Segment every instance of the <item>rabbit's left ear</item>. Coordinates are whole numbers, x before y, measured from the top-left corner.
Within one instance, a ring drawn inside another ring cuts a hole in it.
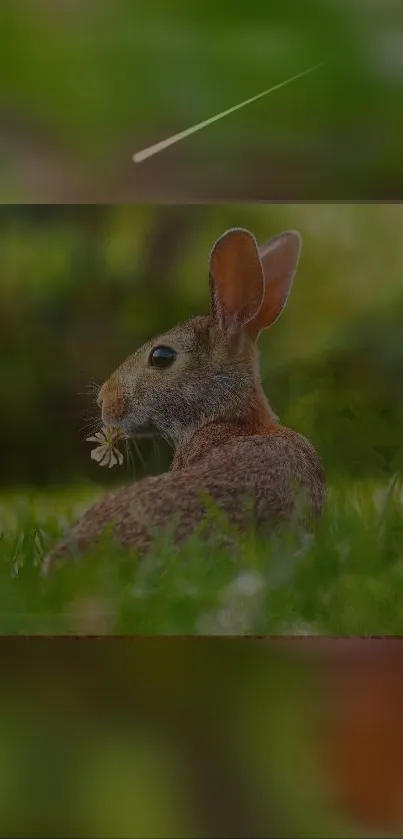
[[[210,283],[211,313],[218,327],[225,331],[244,326],[256,316],[263,301],[264,285],[264,275],[258,247],[255,237],[247,230],[234,228],[226,232],[217,241],[213,247],[210,258]]]

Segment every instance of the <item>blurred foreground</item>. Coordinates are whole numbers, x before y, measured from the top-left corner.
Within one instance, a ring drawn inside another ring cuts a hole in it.
[[[180,837],[254,837],[283,836],[352,837],[401,835],[403,767],[402,679],[403,649],[399,641],[293,641],[141,640],[54,640],[4,639],[0,642],[2,674],[0,710],[0,812],[1,836],[39,836]]]

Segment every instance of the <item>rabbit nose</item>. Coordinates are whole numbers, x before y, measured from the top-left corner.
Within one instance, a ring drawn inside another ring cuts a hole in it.
[[[99,391],[98,395],[97,400],[98,407],[102,409],[104,402],[108,400],[108,390],[110,391],[111,387],[110,382],[108,379],[102,386]]]
[[[97,402],[102,411],[102,417],[105,424],[112,423],[121,420],[124,416],[126,412],[126,400],[124,394],[117,381],[113,379],[109,379],[101,388],[97,398]]]

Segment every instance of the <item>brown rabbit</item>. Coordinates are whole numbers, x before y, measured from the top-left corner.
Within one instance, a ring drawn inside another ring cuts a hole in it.
[[[232,524],[241,530],[252,524],[258,528],[264,525],[274,528],[298,514],[297,499],[301,492],[307,500],[310,513],[320,516],[325,493],[323,469],[319,457],[310,443],[296,432],[279,424],[267,401],[260,382],[256,342],[260,332],[274,323],[285,306],[298,263],[301,245],[300,235],[293,231],[282,233],[259,248],[253,235],[245,229],[230,229],[216,242],[210,256],[210,314],[184,322],[146,344],[126,359],[101,388],[98,399],[104,424],[118,428],[128,436],[160,435],[173,445],[175,452],[170,472],[149,477],[109,493],[89,509],[67,537],[44,560],[44,572],[74,550],[81,551],[95,542],[107,526],[111,527],[119,542],[143,553],[150,545],[156,528],[173,527],[172,537],[177,544],[190,535],[206,516],[206,494],[221,509]]]

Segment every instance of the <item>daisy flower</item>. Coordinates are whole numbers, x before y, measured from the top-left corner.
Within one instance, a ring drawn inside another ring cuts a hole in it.
[[[101,466],[105,466],[111,468],[116,465],[122,465],[124,459],[123,454],[119,449],[117,445],[121,440],[125,439],[124,433],[119,430],[112,427],[105,427],[93,436],[87,437],[85,441],[97,443],[97,447],[92,450],[91,455],[91,459],[95,460]]]

